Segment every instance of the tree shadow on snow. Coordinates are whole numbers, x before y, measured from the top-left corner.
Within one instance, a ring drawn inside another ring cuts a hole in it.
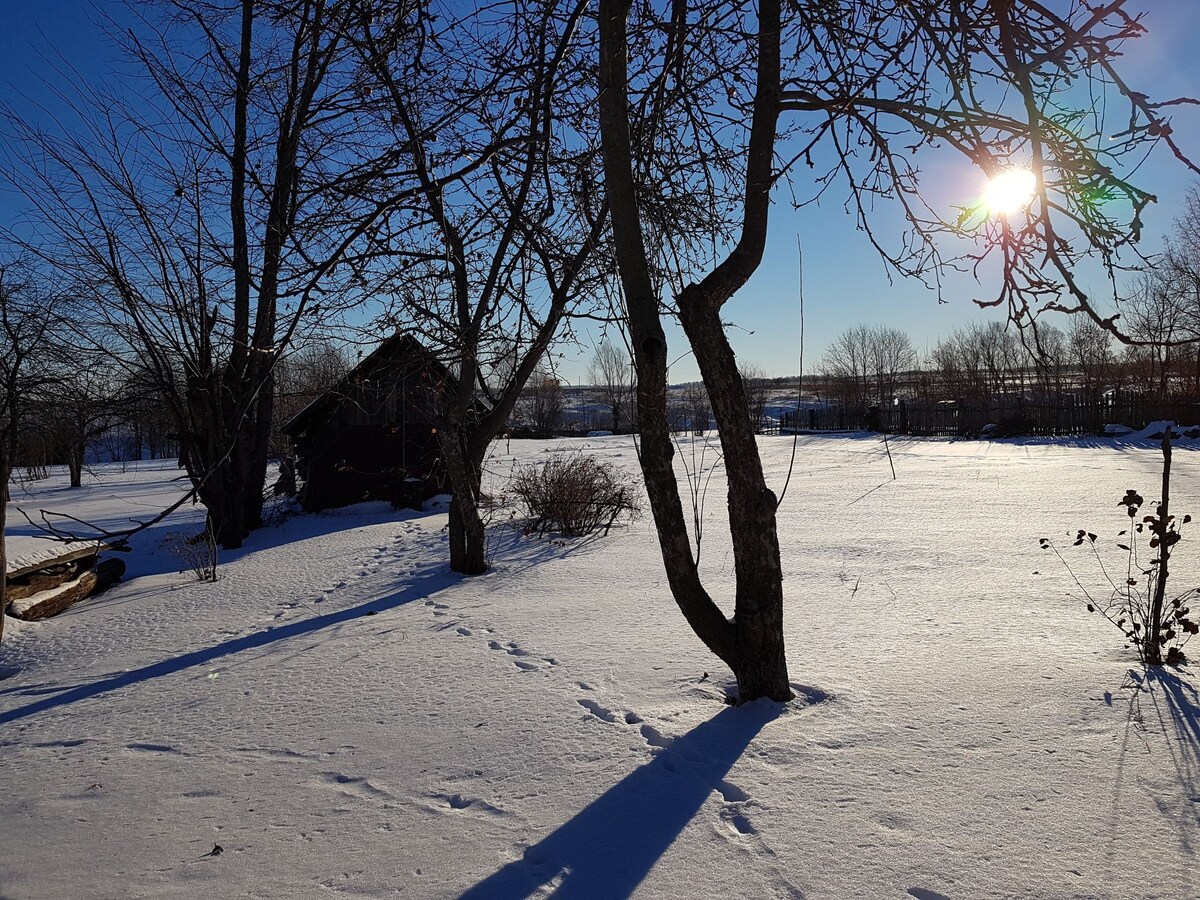
[[[1143,684],[1154,706],[1162,732],[1169,738],[1173,730],[1175,740],[1167,744],[1180,780],[1193,804],[1200,796],[1200,694],[1192,684],[1173,672],[1157,666],[1145,671]]]
[[[576,537],[566,537],[549,532],[543,536],[525,532],[526,520],[517,520],[490,528],[488,532],[488,557],[494,567],[510,574],[517,574],[546,563],[588,553],[598,548],[597,544],[607,538],[602,529],[589,535]],[[609,536],[614,537],[626,526],[619,524],[614,526]]]
[[[525,850],[522,859],[513,861],[462,894],[460,900],[503,900],[525,898],[544,887],[560,900],[604,900],[627,897],[634,891],[715,790],[729,803],[747,799],[740,790],[724,781],[724,777],[758,732],[787,707],[761,700],[744,706],[727,708],[670,744],[648,726],[643,726],[643,734],[651,745],[663,747],[655,758],[634,771],[553,832]]]
[[[30,717],[40,713],[182,671],[209,664],[213,661],[251,650],[271,647],[285,641],[336,628],[356,619],[392,610],[415,600],[423,599],[461,580],[443,565],[432,566],[415,580],[390,595],[347,608],[267,628],[208,647],[68,688],[25,705],[0,712],[0,725]],[[39,693],[48,693],[44,688]]]
[[[1194,685],[1174,672],[1160,667],[1151,667],[1143,670],[1128,670],[1126,685],[1133,688],[1129,703],[1125,751],[1131,733],[1139,734],[1150,752],[1150,741],[1155,733],[1161,736],[1166,756],[1160,769],[1162,775],[1169,775],[1172,767],[1178,782],[1178,789],[1152,798],[1159,812],[1177,828],[1180,847],[1195,853],[1195,841],[1199,822],[1196,805],[1200,802],[1200,695]],[[1113,803],[1114,840],[1120,841],[1119,836],[1128,823],[1120,801],[1124,780],[1124,751],[1122,754]],[[1174,886],[1178,896],[1192,895],[1194,886],[1190,866],[1183,869],[1189,884]],[[1114,853],[1110,845],[1110,865]]]

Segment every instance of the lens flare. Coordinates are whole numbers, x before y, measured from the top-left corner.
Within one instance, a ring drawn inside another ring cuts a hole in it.
[[[1036,188],[1036,178],[1031,170],[1020,168],[1011,168],[1003,171],[988,181],[983,193],[983,202],[990,215],[1010,216],[1020,212],[1033,200]]]

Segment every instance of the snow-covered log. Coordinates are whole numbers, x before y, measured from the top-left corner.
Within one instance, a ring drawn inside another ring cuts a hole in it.
[[[75,603],[109,586],[119,580],[125,570],[125,563],[116,557],[99,562],[94,568],[88,569],[74,579],[26,597],[13,600],[9,606],[9,613],[17,618],[25,620],[37,620],[58,614]]]

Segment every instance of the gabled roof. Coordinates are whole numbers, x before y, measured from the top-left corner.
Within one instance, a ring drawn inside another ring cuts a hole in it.
[[[448,368],[426,347],[409,333],[399,331],[386,339],[373,351],[333,386],[308,404],[282,426],[282,431],[292,437],[308,428],[319,417],[327,417],[339,403],[343,402],[353,386],[371,380],[376,373],[399,360],[410,360],[418,366],[431,370],[446,383],[454,383],[454,377]]]

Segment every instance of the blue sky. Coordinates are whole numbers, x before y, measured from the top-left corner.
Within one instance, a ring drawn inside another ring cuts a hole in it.
[[[740,357],[759,363],[772,376],[796,372],[800,329],[797,278],[796,235],[802,239],[805,262],[805,369],[813,370],[825,345],[844,329],[860,322],[881,323],[905,329],[920,349],[967,322],[1001,317],[998,311],[978,311],[971,299],[992,297],[997,286],[964,278],[951,279],[942,304],[921,283],[899,280],[889,283],[885,268],[842,205],[842,197],[834,192],[821,205],[794,212],[782,194],[773,210],[770,236],[764,263],[749,284],[727,307],[727,318],[741,326],[730,334]],[[87,78],[102,78],[112,70],[116,50],[99,26],[100,10],[122,14],[116,0],[0,0],[0,85],[9,103],[23,115],[39,118],[62,108],[53,93],[65,61]],[[1147,10],[1148,35],[1132,43],[1119,65],[1132,86],[1156,98],[1200,94],[1200,3],[1143,0],[1130,6]],[[1194,179],[1162,149],[1143,164],[1135,183],[1160,197],[1146,215],[1146,249],[1154,249],[1181,209],[1182,195]],[[982,176],[955,158],[950,150],[944,160],[933,160],[925,181],[945,203],[970,202],[982,188]],[[1184,145],[1200,158],[1200,109],[1179,109],[1172,118]],[[563,376],[576,382],[585,374],[587,357],[568,351],[560,366]],[[696,377],[694,362],[686,356],[671,369],[673,382]],[[18,212],[10,192],[0,196],[0,216],[10,221]],[[681,335],[672,336],[672,358],[686,351]],[[1089,287],[1102,294],[1107,288],[1095,277]],[[899,238],[884,227],[884,237]]]

